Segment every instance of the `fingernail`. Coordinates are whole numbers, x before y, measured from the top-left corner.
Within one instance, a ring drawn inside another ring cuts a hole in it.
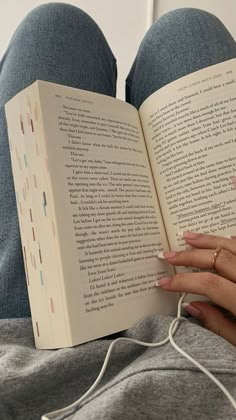
[[[172,258],[176,256],[177,254],[177,252],[172,251],[170,252],[164,252],[164,258]]]
[[[201,233],[194,232],[184,231],[180,231],[179,233],[178,231],[178,236],[179,236],[185,239],[195,239],[199,237],[200,235],[201,237]]]
[[[162,259],[171,258],[175,257],[177,254],[177,252],[161,252],[158,254],[158,258]]]
[[[187,303],[183,303],[182,306],[188,313],[194,317],[198,318],[199,317],[201,313],[199,309],[198,309],[194,306],[191,304]]]
[[[156,281],[156,286],[158,287],[168,285],[166,284],[170,283],[171,279],[171,277],[166,277],[162,278]]]

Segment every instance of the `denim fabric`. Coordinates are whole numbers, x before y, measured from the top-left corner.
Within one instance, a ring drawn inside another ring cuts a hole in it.
[[[85,13],[76,7],[60,3],[50,3],[38,7],[27,15],[14,34],[0,65],[0,318],[9,318],[30,316],[30,311],[27,291],[16,204],[6,126],[4,105],[12,96],[37,79],[48,81],[114,96],[116,95],[116,61],[101,31],[95,22]]]
[[[219,19],[213,15],[205,11],[191,8],[185,8],[172,11],[161,17],[156,21],[148,31],[141,43],[139,50],[126,81],[126,100],[139,108],[143,101],[154,92],[163,86],[181,77],[198,70],[227,60],[236,57],[236,44],[233,38]]]
[[[61,3],[50,3],[38,7],[29,13],[17,29],[0,64],[0,261],[0,318],[26,317],[30,315],[19,229],[5,118],[4,105],[12,96],[37,79],[44,80],[115,96],[116,88],[116,61],[100,29],[88,15],[76,7]],[[211,14],[195,9],[178,9],[160,18],[149,30],[143,40],[127,80],[127,100],[138,108],[147,97],[162,86],[184,75],[199,69],[236,56],[236,44],[221,22]]]

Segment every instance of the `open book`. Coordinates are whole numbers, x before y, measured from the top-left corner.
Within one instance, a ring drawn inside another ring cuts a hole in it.
[[[147,99],[138,111],[130,104],[104,95],[42,81],[37,81],[18,94],[6,104],[7,124],[23,251],[36,347],[49,349],[72,346],[125,329],[148,314],[175,314],[179,296],[156,288],[155,281],[174,272],[166,261],[158,260],[157,255],[160,251],[184,249],[186,245],[176,232],[187,230],[209,232],[223,236],[233,234],[236,220],[236,58],[199,71],[184,77],[162,88]]]

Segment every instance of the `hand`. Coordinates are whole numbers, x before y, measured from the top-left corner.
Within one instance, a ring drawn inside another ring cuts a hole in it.
[[[236,317],[236,239],[230,239],[215,236],[189,232],[184,232],[183,237],[187,243],[193,247],[193,249],[176,252],[163,252],[163,257],[171,264],[178,266],[190,266],[208,270],[215,268],[216,272],[180,273],[171,277],[160,279],[156,285],[168,291],[192,293],[206,296],[214,303],[225,309]],[[194,301],[185,307],[186,311],[202,322],[203,326],[224,338],[236,346],[236,323],[223,315],[222,311],[204,302]],[[213,266],[213,261],[216,249],[221,248],[217,255]]]

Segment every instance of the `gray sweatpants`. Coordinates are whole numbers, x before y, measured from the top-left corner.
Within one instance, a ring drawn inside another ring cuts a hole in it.
[[[214,383],[196,368],[169,344],[159,348],[146,348],[131,344],[118,343],[114,350],[102,383],[82,406],[68,416],[56,417],[56,419],[100,420],[104,419],[115,420],[129,419],[144,420],[189,420],[193,419],[210,420],[236,420],[236,413],[228,400]],[[41,415],[73,403],[91,386],[100,371],[106,352],[111,341],[109,337],[68,349],[52,350],[35,350],[30,319],[0,320],[0,420],[39,420]],[[236,349],[222,338],[195,324],[188,322],[183,322],[176,333],[176,343],[211,371],[226,387],[236,399]],[[148,317],[122,335],[150,342],[160,341],[166,336],[171,317]]]

